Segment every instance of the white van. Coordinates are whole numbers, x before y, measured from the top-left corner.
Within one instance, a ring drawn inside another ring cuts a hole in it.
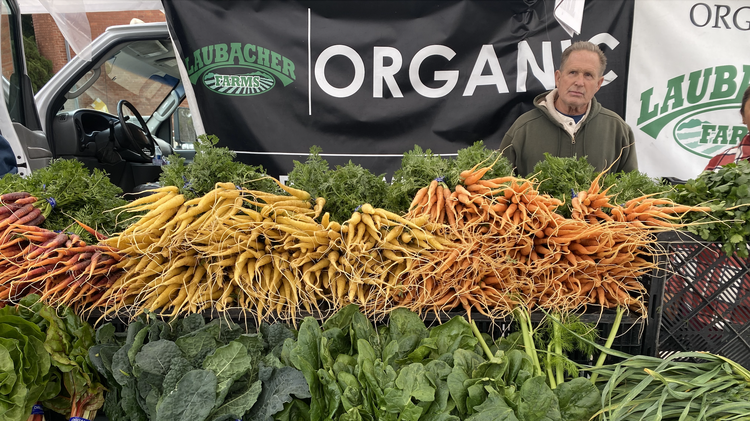
[[[15,154],[19,174],[27,174],[58,158],[77,159],[90,169],[98,168],[107,172],[112,182],[128,192],[158,180],[164,160],[176,153],[191,159],[194,152],[192,145],[196,138],[193,120],[197,118],[187,105],[185,88],[181,80],[175,51],[165,22],[116,26],[110,27],[90,45],[91,61],[76,56],[58,72],[34,96],[26,73],[21,32],[21,22],[16,0],[1,0],[2,4],[2,21],[9,23],[0,28],[3,46],[13,45],[2,50],[3,75],[8,83],[5,99],[6,112],[0,104],[0,131],[10,144]]]

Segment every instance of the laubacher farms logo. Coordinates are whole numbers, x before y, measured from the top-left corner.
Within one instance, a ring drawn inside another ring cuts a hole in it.
[[[742,94],[750,82],[750,65],[741,66],[719,66],[696,71],[670,79],[667,83],[663,98],[655,97],[653,87],[640,94],[640,111],[637,121],[638,128],[655,139],[663,132],[681,147],[696,155],[708,158],[712,157],[719,151],[737,143],[747,134],[747,127],[742,125],[739,110]]]
[[[273,88],[275,84],[275,80],[271,74],[260,70],[257,70],[251,73],[241,74],[221,74],[216,71],[210,71],[205,73],[202,79],[205,86],[214,91],[221,94],[240,96],[247,96],[260,94],[264,93]]]
[[[199,80],[209,89],[220,94],[238,96],[248,96],[257,95],[267,92],[275,87],[278,80],[284,87],[295,81],[295,65],[290,59],[278,53],[257,45],[238,43],[208,45],[194,51],[192,55],[185,58],[185,64],[192,84],[197,84]]]

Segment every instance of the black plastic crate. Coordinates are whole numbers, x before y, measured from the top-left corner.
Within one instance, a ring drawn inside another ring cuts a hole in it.
[[[750,369],[750,260],[724,254],[721,250],[722,243],[704,242],[690,234],[677,232],[659,234],[659,243],[664,250],[659,257],[659,264],[652,277],[650,292],[649,321],[646,331],[643,354],[664,357],[683,351],[703,351],[725,356]]]

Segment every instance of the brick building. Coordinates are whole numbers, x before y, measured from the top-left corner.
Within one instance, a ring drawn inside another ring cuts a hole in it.
[[[57,72],[68,60],[68,51],[71,57],[76,53],[71,49],[66,49],[65,39],[50,14],[33,14],[32,16],[37,45],[41,54],[53,62],[53,72]],[[107,27],[115,25],[122,25],[129,24],[134,17],[145,22],[165,22],[165,14],[158,10],[136,10],[134,11],[104,12],[87,13],[91,31],[91,39],[95,38],[104,32]]]

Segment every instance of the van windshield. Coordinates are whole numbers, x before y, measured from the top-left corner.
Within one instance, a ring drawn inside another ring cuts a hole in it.
[[[62,110],[67,111],[85,108],[94,109],[111,114],[117,115],[117,104],[119,100],[126,99],[146,118],[154,112],[159,105],[179,83],[179,73],[172,45],[169,41],[154,40],[133,42],[126,44],[100,67],[98,72],[93,70],[84,75],[69,92]]]

